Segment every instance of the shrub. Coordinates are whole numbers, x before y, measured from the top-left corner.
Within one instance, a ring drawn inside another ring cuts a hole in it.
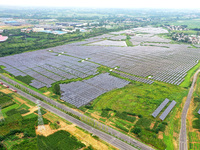
[[[115,124],[116,127],[126,132],[128,132],[130,131],[126,128],[122,126],[116,125]]]
[[[166,148],[166,144],[160,139],[158,139],[156,134],[151,132],[142,130],[141,134],[140,132],[139,135],[140,139],[146,143],[148,143],[154,145],[157,149],[161,150],[165,150]]]
[[[86,105],[85,108],[89,109],[93,109],[93,106],[89,105]]]
[[[135,125],[139,127],[149,128],[148,127],[150,126],[151,122],[149,119],[145,118],[140,118]]]
[[[140,127],[136,127],[132,129],[131,132],[132,132],[138,135],[141,131],[142,131]]]
[[[132,122],[134,122],[136,119],[136,117],[131,116],[127,116],[129,115],[125,112],[123,112],[121,113],[117,112],[116,115],[117,117],[122,119],[125,120]]]
[[[61,95],[60,90],[60,85],[58,84],[54,84],[52,88],[53,88],[53,92],[57,95]]]
[[[109,118],[110,117],[109,112],[108,110],[104,109],[102,109],[102,111],[101,116],[104,117]]]
[[[139,118],[143,118],[143,116],[142,115],[138,115]]]
[[[33,79],[34,81],[34,78],[28,75],[26,76],[20,76],[22,75],[14,77],[18,80],[23,82],[27,84],[30,84]]]

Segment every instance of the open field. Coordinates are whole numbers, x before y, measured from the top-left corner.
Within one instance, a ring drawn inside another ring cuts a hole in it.
[[[184,98],[187,94],[187,90],[183,88],[176,86],[162,83],[144,84],[134,82],[127,86],[121,89],[111,91],[101,96],[94,100],[91,107],[80,108],[86,112],[86,114],[90,115],[100,121],[136,138],[138,138],[145,142],[153,145],[159,149],[165,149],[169,150],[173,149],[177,149],[178,138],[178,134],[180,129],[179,125],[180,121],[180,116],[184,100]],[[155,119],[151,115],[154,111],[160,104],[165,98],[169,98],[171,102],[174,99],[177,103],[175,107],[162,123],[159,119],[159,114]],[[157,138],[153,141],[149,140],[145,140],[146,138],[151,139],[153,136]],[[138,133],[134,131],[138,128],[142,130]]]
[[[33,27],[33,25],[29,25],[17,26],[12,26],[6,25],[8,26],[0,26],[0,29],[10,29],[8,30],[13,29],[17,29],[26,28]]]
[[[96,99],[95,100],[92,105],[94,106],[95,110],[99,110],[108,108],[122,112],[125,111],[131,113],[135,113],[139,115],[139,114],[143,116],[152,118],[151,115],[155,109],[159,106],[162,101],[166,98],[177,101],[180,105],[182,99],[187,93],[185,89],[177,86],[160,83],[154,83],[150,85],[149,84],[135,83],[137,82],[133,83],[132,83],[125,87],[120,89],[111,91],[101,96]]]
[[[191,20],[181,20],[174,22],[168,22],[168,24],[173,25],[186,25],[189,26],[187,27],[191,29],[198,28],[199,28],[200,20],[200,19],[195,19]]]

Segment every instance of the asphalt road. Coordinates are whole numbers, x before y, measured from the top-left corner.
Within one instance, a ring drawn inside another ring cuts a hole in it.
[[[135,150],[135,148],[124,142],[112,136],[94,128],[86,124],[79,120],[74,118],[59,110],[41,101],[40,102],[41,106],[50,111],[69,121],[86,130],[96,135],[102,139],[103,140],[115,146],[120,149],[131,150]],[[145,150],[152,150],[154,149],[148,146],[124,134],[105,125],[95,120],[92,120],[95,122],[100,126],[107,129],[106,131],[115,136],[131,144],[140,149]],[[26,87],[2,75],[1,76],[2,78],[9,82],[13,84],[17,84],[26,89],[31,93],[36,95],[42,98],[48,102],[52,104],[65,111],[72,113],[77,116],[80,117],[84,117],[90,119],[91,119],[83,114],[57,102],[53,100]],[[34,97],[20,90],[9,84],[10,87],[17,90],[19,94],[36,103],[37,99]]]
[[[195,83],[196,82],[197,76],[200,71],[199,69],[194,75],[193,81],[188,94],[187,97],[182,113],[181,118],[181,128],[180,133],[179,146],[179,150],[188,150],[187,141],[187,137],[186,122],[187,114],[189,107],[193,92]]]

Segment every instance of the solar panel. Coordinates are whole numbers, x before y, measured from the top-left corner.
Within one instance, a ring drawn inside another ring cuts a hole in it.
[[[103,73],[105,74],[101,74],[87,80],[81,81],[72,82],[67,84],[60,84],[60,88],[62,92],[61,97],[61,99],[67,102],[76,106],[77,107],[88,104],[90,102],[99,96],[109,91],[117,88],[121,88],[128,84],[130,82],[110,75],[107,73]]]
[[[170,112],[173,108],[175,105],[177,103],[173,100],[171,103],[161,115],[160,117],[161,121],[162,119],[163,121]]]
[[[157,116],[167,104],[169,101],[170,100],[166,98],[159,106],[152,114],[152,115],[154,118],[157,117]]]

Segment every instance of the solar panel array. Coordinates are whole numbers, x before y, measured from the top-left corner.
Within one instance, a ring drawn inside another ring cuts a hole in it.
[[[148,84],[150,84],[154,83],[154,81],[146,79],[133,76],[122,73],[121,72],[113,71],[114,73],[118,74],[123,77],[128,78],[128,79],[136,81],[141,82]]]
[[[126,36],[122,35],[118,35],[120,36],[114,36],[108,39],[115,40],[121,40],[126,39]]]
[[[163,113],[161,114],[160,119],[163,120],[164,120],[173,108],[176,104],[177,103],[173,100]]]
[[[166,98],[159,106],[152,114],[152,115],[155,119],[157,116],[168,103],[169,101],[170,100]]]
[[[99,64],[113,68],[119,65],[119,70],[133,75],[141,77],[142,78],[137,78],[130,76],[130,79],[145,83],[148,82],[151,84],[152,80],[160,81],[172,84],[178,85],[182,83],[189,70],[197,64],[200,57],[200,49],[188,48],[188,45],[172,44],[159,44],[160,46],[164,46],[166,47],[150,46],[120,47],[92,46],[79,46],[82,44],[87,44],[93,42],[98,41],[105,37],[113,37],[107,34],[101,36],[88,39],[85,41],[50,48],[54,52],[48,52],[47,49],[42,50],[33,52],[29,52],[6,57],[0,58],[0,65],[4,65],[6,68],[6,70],[16,76],[25,76],[29,73],[34,79],[31,84],[32,85],[38,88],[45,86],[50,87],[52,83],[57,81],[61,79],[62,80],[74,78],[84,78],[90,75],[96,74],[97,68]],[[140,28],[135,29],[140,32],[146,32],[153,35],[156,33],[168,32],[162,29]],[[90,58],[90,62],[86,61],[80,64],[81,59],[85,59],[86,58]],[[140,79],[150,76],[148,75],[152,76],[151,80],[147,81],[147,79]],[[63,52],[68,55],[59,55]],[[125,77],[129,78],[128,76]]]
[[[113,68],[116,66],[120,66],[119,70],[125,72],[135,75],[143,77],[152,76],[152,79],[172,84],[179,85],[183,81],[185,76],[186,76],[188,71],[197,64],[197,62],[200,58],[200,53],[199,49],[188,48],[187,45],[169,44],[168,45],[169,48],[161,47],[146,46],[124,47],[115,47],[93,46],[73,46],[63,45],[61,49],[71,55],[82,58],[87,58],[85,57],[91,58],[90,60],[97,63]]]
[[[117,88],[121,88],[128,84],[129,82],[125,80],[112,76],[107,73],[103,73],[105,74],[101,74],[87,80],[80,81],[68,83],[69,84],[60,84],[60,88],[62,92],[61,97],[61,99],[77,107],[88,104],[90,102],[94,99],[103,94],[109,91]]]
[[[127,46],[126,42],[124,41],[120,41],[114,40],[116,41],[110,40],[104,40],[102,41],[94,42],[89,44],[89,45],[93,45],[106,46]]]
[[[24,76],[28,75],[34,78],[30,84],[31,85],[36,88],[40,88],[46,86],[51,88],[51,84],[57,81],[75,78],[84,78],[97,73],[97,67],[99,67],[99,65],[92,63],[87,61],[81,62],[81,59],[76,58],[62,54],[53,53],[46,50],[41,50],[43,51],[26,52],[28,53],[19,54],[11,56],[0,58],[0,65],[6,66],[5,70],[11,73],[16,76]]]
[[[134,43],[137,42],[137,43],[148,42],[170,42],[170,40],[168,39],[164,39],[160,37],[156,36],[152,36],[151,34],[145,34],[141,36],[131,36],[131,37],[130,41],[135,45]]]

